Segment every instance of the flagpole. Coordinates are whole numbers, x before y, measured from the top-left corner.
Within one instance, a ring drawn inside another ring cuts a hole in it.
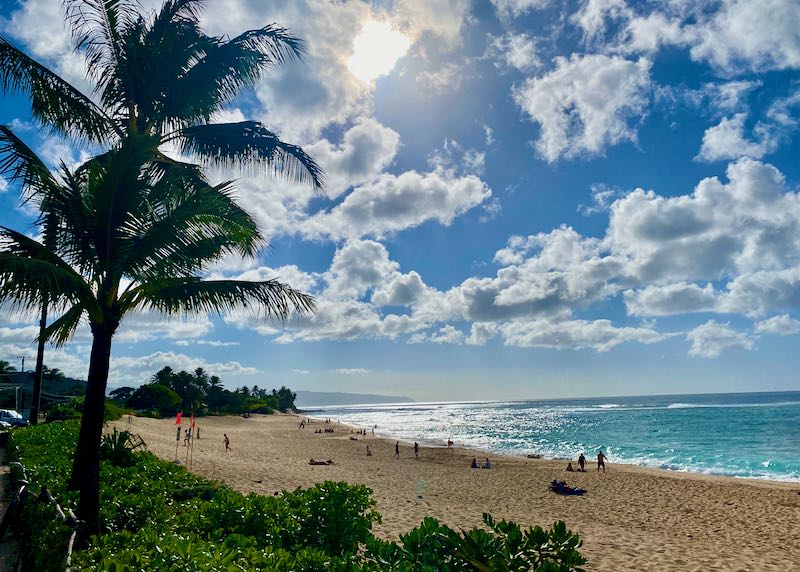
[[[176,436],[176,441],[175,462],[179,463],[178,449],[180,441],[181,431],[182,411],[177,413],[176,418],[177,431]]]

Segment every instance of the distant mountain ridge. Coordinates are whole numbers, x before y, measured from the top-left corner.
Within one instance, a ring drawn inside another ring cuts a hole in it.
[[[344,405],[366,404],[389,403],[414,403],[413,399],[405,396],[394,396],[371,394],[350,393],[340,392],[324,392],[297,390],[295,403],[296,407],[301,408],[317,406]]]

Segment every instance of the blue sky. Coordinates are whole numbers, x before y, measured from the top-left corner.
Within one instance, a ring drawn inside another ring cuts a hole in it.
[[[325,197],[303,187],[253,173],[212,173],[213,177],[238,176],[240,199],[271,238],[271,248],[258,260],[225,260],[208,275],[282,279],[317,296],[320,311],[314,319],[274,325],[243,315],[206,316],[180,321],[149,315],[130,317],[115,341],[110,386],[138,385],[160,367],[205,368],[221,376],[228,386],[285,384],[297,389],[403,394],[421,400],[494,399],[799,389],[797,346],[800,329],[800,135],[800,6],[795,0],[627,2],[623,0],[514,0],[298,1],[216,0],[207,3],[204,20],[208,33],[231,35],[276,21],[307,41],[308,57],[270,75],[217,119],[258,118],[303,147],[325,167],[329,183]],[[71,51],[57,0],[0,1],[0,32],[88,93],[81,56]],[[90,151],[47,136],[31,124],[25,99],[11,95],[1,100],[0,117],[49,160],[76,163]],[[0,327],[0,358],[33,353],[34,320],[5,311]],[[89,333],[83,330],[64,350],[49,350],[46,362],[74,376],[86,375]],[[0,184],[0,224],[34,233],[31,214],[19,206],[19,190]]]

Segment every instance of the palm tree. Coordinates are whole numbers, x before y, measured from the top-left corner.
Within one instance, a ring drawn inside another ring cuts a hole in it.
[[[0,297],[28,311],[47,301],[62,315],[46,328],[45,336],[59,345],[69,340],[84,316],[88,320],[93,339],[80,434],[71,481],[81,488],[79,512],[93,533],[97,531],[99,508],[99,448],[112,339],[125,315],[139,309],[171,314],[200,313],[246,308],[263,311],[266,315],[286,319],[291,311],[313,311],[313,299],[277,281],[251,282],[232,280],[203,280],[197,275],[223,256],[236,254],[247,257],[256,255],[264,242],[253,219],[232,200],[230,183],[213,186],[181,177],[185,169],[151,165],[134,179],[138,184],[119,193],[116,184],[144,151],[123,146],[88,162],[73,172],[63,166],[60,175],[50,175],[53,185],[41,185],[32,199],[42,212],[40,223],[56,238],[52,249],[18,231],[0,226]],[[126,144],[150,145],[151,137],[126,138]]]
[[[260,310],[267,316],[285,319],[292,311],[313,312],[313,299],[277,281],[202,280],[202,272],[225,255],[255,256],[266,244],[253,219],[233,201],[233,182],[210,185],[201,166],[251,165],[322,188],[323,176],[317,164],[297,146],[285,143],[259,122],[209,123],[242,88],[252,85],[262,74],[303,54],[302,42],[274,24],[230,39],[206,36],[198,24],[202,0],[169,0],[155,13],[143,16],[134,0],[63,0],[77,47],[85,52],[90,80],[95,80],[95,101],[0,37],[0,90],[28,94],[34,119],[55,132],[106,149],[75,170],[63,164],[55,174],[7,127],[0,125],[0,173],[21,186],[27,199],[39,207],[44,243],[8,228],[0,227],[0,298],[31,312],[47,303],[62,315],[45,329],[45,337],[59,345],[68,341],[82,319],[88,320],[93,339],[81,427],[70,485],[80,489],[79,512],[89,534],[99,531],[99,448],[112,339],[126,313],[142,308],[170,314],[222,311],[241,307]],[[200,165],[170,157],[162,150],[167,145],[198,158]]]

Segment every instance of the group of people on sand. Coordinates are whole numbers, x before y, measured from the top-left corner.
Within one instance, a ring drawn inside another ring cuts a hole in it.
[[[335,432],[333,428],[331,427],[326,427],[315,430],[316,435],[317,434],[328,433],[333,433]]]
[[[573,468],[572,464],[573,463],[569,462],[565,470],[568,472],[586,472],[586,459],[583,453],[581,453],[578,458],[577,462],[579,467],[577,470]],[[599,449],[597,456],[597,469],[598,473],[601,469],[604,473],[606,472],[605,461],[608,460],[604,453]]]
[[[476,457],[473,457],[470,467],[473,469],[483,468],[484,469],[492,469],[493,467],[492,463],[491,462],[488,457],[486,459],[484,464],[483,465],[479,465],[479,464]]]

